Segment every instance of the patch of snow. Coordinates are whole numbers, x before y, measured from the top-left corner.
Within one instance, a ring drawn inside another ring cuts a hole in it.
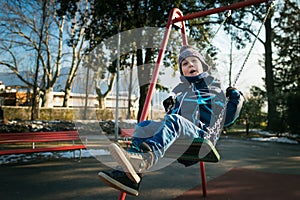
[[[20,162],[24,163],[34,160],[50,158],[74,158],[75,154],[75,158],[79,158],[79,151],[66,151],[64,152],[46,152],[42,153],[24,154],[20,154],[4,155],[0,157],[0,165],[3,164],[16,163]],[[108,150],[100,149],[90,149],[86,150],[82,150],[81,158],[89,158],[95,156],[99,156],[108,155],[110,154]]]
[[[99,120],[75,120],[75,124],[76,122],[79,123],[87,124],[92,123],[99,123]]]
[[[137,124],[137,120],[135,119],[125,119],[120,122],[122,122],[130,124]]]
[[[274,133],[271,133],[267,131],[263,131],[259,129],[252,129],[251,131],[258,134],[265,136],[269,136],[268,137],[258,138],[252,138],[250,139],[256,141],[273,142],[285,143],[292,144],[297,144],[299,143],[295,140],[289,139],[290,138],[295,138],[295,139],[299,137],[298,135],[293,135],[287,132],[288,133],[282,133],[278,134]],[[279,136],[281,137],[278,137]]]
[[[287,143],[290,144],[298,144],[298,142],[294,140],[289,139],[285,137],[269,137],[267,138],[252,138],[250,139],[256,141],[271,142]]]
[[[261,135],[270,136],[276,136],[276,134],[275,133],[271,133],[267,131],[263,131],[259,129],[253,129],[250,131]]]

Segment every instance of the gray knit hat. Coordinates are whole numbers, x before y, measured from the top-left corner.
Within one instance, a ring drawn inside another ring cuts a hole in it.
[[[188,57],[195,57],[199,59],[202,65],[203,69],[203,71],[207,71],[209,69],[209,65],[205,62],[202,55],[196,50],[190,46],[186,45],[184,46],[182,46],[180,50],[180,55],[178,61],[178,63],[181,75],[183,74],[182,71],[181,64],[184,59]]]

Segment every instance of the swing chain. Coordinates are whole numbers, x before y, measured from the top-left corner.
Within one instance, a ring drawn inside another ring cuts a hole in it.
[[[216,32],[215,32],[211,38],[211,42],[212,41],[219,31],[226,21],[231,15],[231,10],[227,10],[224,15],[225,15],[225,18],[224,19],[221,23],[219,27]]]
[[[212,127],[207,127],[208,130],[211,135],[210,134],[210,138],[206,138],[209,139],[215,146],[220,137],[221,130],[223,127],[225,112],[227,105],[228,101],[226,98],[225,106],[224,106],[216,119],[217,119]]]
[[[210,40],[211,41],[213,40],[219,31],[226,21],[231,15],[231,10],[227,10],[224,15],[225,15],[225,17],[216,31],[216,33],[215,31],[213,35],[212,35]],[[202,54],[206,54],[206,53],[208,49],[211,45],[211,42],[209,42],[209,45],[207,46],[206,47],[202,52]]]
[[[260,32],[268,17],[270,12],[274,5],[274,1],[269,1],[268,4],[269,5],[268,8],[266,15],[263,20],[261,25],[256,35],[255,34],[255,38],[245,59],[243,64],[238,73],[233,83],[233,86],[235,86],[244,68],[246,63],[250,56],[252,49],[253,51],[254,45],[255,43],[258,38]]]

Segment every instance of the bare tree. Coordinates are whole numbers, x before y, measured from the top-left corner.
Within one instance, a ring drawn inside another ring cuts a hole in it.
[[[45,107],[50,107],[50,95],[61,73],[61,68],[66,66],[69,70],[68,75],[63,84],[65,87],[65,94],[63,106],[67,106],[73,80],[76,75],[77,70],[85,51],[85,36],[84,31],[91,15],[88,13],[90,8],[87,0],[78,1],[76,5],[75,11],[70,14],[61,11],[64,4],[56,0],[38,1],[21,0],[7,1],[3,2],[0,11],[1,15],[0,32],[0,64],[6,67],[15,73],[18,78],[26,85],[34,90],[37,97],[33,99],[34,107],[38,107],[40,98],[42,100],[41,105]],[[25,72],[30,72],[31,76],[36,78],[29,78],[24,75]],[[31,118],[36,118],[39,116],[34,116]]]
[[[39,91],[38,90],[37,88],[38,84],[38,80],[40,61],[41,49],[42,45],[44,29],[44,26],[46,26],[46,22],[47,14],[46,9],[47,11],[47,3],[48,2],[44,1],[42,7],[42,19],[40,23],[41,23],[38,40],[39,40],[38,42],[37,53],[38,55],[36,59],[36,66],[34,80],[33,96],[32,101],[31,118],[32,120],[40,118],[39,117],[39,95],[37,95]]]
[[[35,2],[27,0],[22,0],[20,1],[7,1],[2,3],[1,10],[1,22],[0,26],[1,30],[0,49],[0,65],[5,66],[16,74],[20,80],[24,82],[27,86],[32,88],[35,92],[33,96],[33,108],[38,107],[40,96],[42,99],[42,106],[48,106],[49,101],[48,98],[50,93],[53,89],[55,83],[60,74],[63,44],[63,36],[64,18],[58,18],[56,14],[56,5],[54,0],[42,1]],[[36,75],[35,76],[34,80],[26,78],[24,74],[27,70]],[[36,118],[39,116],[32,116],[32,118]]]
[[[99,108],[105,108],[104,102],[104,98],[112,91],[115,81],[116,73],[115,69],[116,61],[110,63],[110,59],[108,55],[105,55],[101,49],[102,45],[98,45],[98,47],[91,50],[87,56],[83,65],[85,68],[89,68],[90,69],[92,73],[91,74],[93,85],[93,87],[97,95],[98,105],[99,103]],[[101,82],[105,81],[106,79],[106,88],[101,88]]]
[[[70,94],[71,93],[72,85],[78,69],[87,51],[87,44],[85,31],[87,27],[91,22],[92,14],[90,8],[91,4],[89,4],[88,0],[81,0],[75,3],[75,8],[71,9],[70,8],[66,9],[63,1],[61,1],[62,13],[64,15],[70,20],[70,25],[68,28],[68,45],[71,49],[69,53],[71,55],[70,59],[71,61],[69,67],[69,71],[65,86],[64,92],[65,92],[63,103],[63,107],[68,107]]]

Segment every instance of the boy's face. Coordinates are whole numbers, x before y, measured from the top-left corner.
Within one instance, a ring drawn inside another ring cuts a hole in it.
[[[183,60],[181,63],[181,67],[183,75],[184,76],[196,76],[202,73],[203,71],[202,63],[200,61],[197,57],[188,57],[184,59]]]

